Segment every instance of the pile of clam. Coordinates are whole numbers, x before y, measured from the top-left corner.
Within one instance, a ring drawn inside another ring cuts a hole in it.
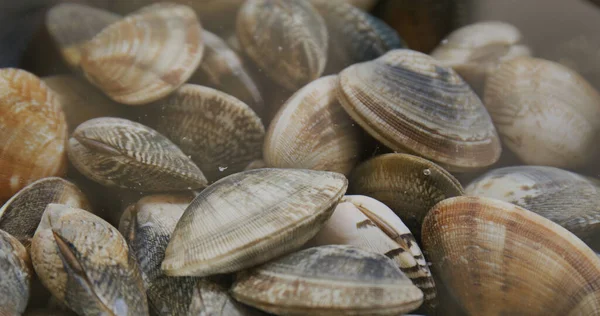
[[[72,73],[40,78],[22,69],[0,69],[0,246],[0,315],[406,315],[600,315],[600,259],[593,249],[600,230],[600,180],[584,175],[600,155],[600,94],[577,73],[555,62],[533,58],[516,27],[500,22],[481,22],[454,31],[429,55],[407,48],[396,31],[374,16],[342,0],[251,0],[218,2],[236,15],[232,27],[206,31],[196,10],[211,1],[196,1],[194,9],[178,3],[154,3],[125,15],[79,4],[60,4],[47,11],[46,26]]]

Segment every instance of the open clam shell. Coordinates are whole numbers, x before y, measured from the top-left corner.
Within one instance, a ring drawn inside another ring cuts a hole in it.
[[[415,153],[438,163],[453,171],[462,171],[478,169],[491,165],[499,159],[501,151],[500,142],[492,121],[481,101],[468,85],[450,68],[443,67],[439,62],[425,54],[405,49],[398,49],[389,52],[375,60],[350,66],[340,73],[340,82],[337,99],[354,120],[372,136],[394,151]]]
[[[437,204],[426,217],[423,226],[423,238],[425,251],[432,263],[434,270],[470,315],[595,315],[600,309],[600,260],[595,253],[574,235],[555,223],[523,208],[503,201],[479,197],[455,197]],[[557,292],[561,293],[562,299],[557,299]]]
[[[346,190],[348,181],[343,175],[331,172],[291,169],[256,169],[235,174],[219,180],[199,194],[186,210],[177,225],[167,248],[162,268],[168,276],[203,276],[236,271],[262,263],[299,248],[316,234],[329,217]]]
[[[31,261],[26,249],[19,241],[8,233],[0,229],[0,315],[20,315],[24,313],[28,303],[30,294],[31,280],[33,276],[33,270],[31,266]]]
[[[423,294],[387,257],[351,246],[339,245],[332,245],[311,248],[291,254],[253,269],[240,273],[232,289],[233,296],[237,300],[268,312],[280,315],[397,315],[412,311],[421,305]]]

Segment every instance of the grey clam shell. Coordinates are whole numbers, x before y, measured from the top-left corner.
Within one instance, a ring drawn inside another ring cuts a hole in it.
[[[31,281],[33,273],[29,256],[24,246],[15,238],[3,230],[0,230],[0,315],[21,315],[25,310],[29,301]]]

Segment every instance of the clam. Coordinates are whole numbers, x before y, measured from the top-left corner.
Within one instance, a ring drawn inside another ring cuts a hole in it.
[[[418,238],[420,238],[422,220],[430,209],[436,204],[444,199],[464,194],[461,184],[448,172],[439,166],[425,159],[407,154],[397,154],[393,153],[378,156],[360,164],[353,172],[350,178],[351,187],[350,191],[354,194],[366,195],[384,203],[394,211]]]
[[[368,196],[350,195],[343,198],[336,208],[330,219],[312,241],[313,245],[322,245],[335,244],[350,245],[385,255],[394,261],[401,271],[412,280],[414,284],[423,291],[425,304],[431,311],[437,306],[435,283],[422,253],[414,237],[410,231],[391,209],[384,204]]]
[[[26,309],[30,294],[31,281],[33,274],[30,258],[24,246],[15,238],[3,230],[0,230],[0,315],[21,315]]]
[[[422,305],[423,293],[385,256],[350,246],[332,245],[311,248],[291,254],[248,271],[240,273],[232,289],[232,294],[236,300],[277,315],[397,315],[412,311]]]
[[[174,142],[185,154],[189,155],[210,181],[214,181],[233,173],[241,171],[252,161],[261,158],[264,135],[264,127],[256,113],[247,105],[234,97],[214,89],[197,85],[187,84],[176,91],[166,99],[159,101],[153,111],[154,123],[148,122],[159,132]]]
[[[41,219],[46,206],[51,203],[62,204],[91,211],[89,203],[85,195],[81,192],[77,186],[70,182],[61,178],[55,177],[39,179],[21,190],[5,203],[0,209],[0,229],[5,231],[19,240],[24,246],[28,248]]]
[[[597,315],[600,309],[600,258],[578,238],[557,224],[523,208],[503,201],[479,197],[455,197],[437,204],[426,217],[423,226],[423,237],[425,252],[433,264],[434,270],[470,315]]]
[[[177,146],[156,131],[141,124],[124,119],[116,118],[97,118],[85,122],[76,128],[69,141],[68,152],[70,160],[77,169],[87,177],[106,186],[123,188],[141,191],[161,191],[188,190],[205,187],[208,183],[202,172]]]
[[[146,104],[164,97],[176,89],[190,78],[199,64],[203,54],[202,28],[193,10],[187,6],[174,4],[158,3],[143,8],[112,24],[101,31],[83,46],[80,64],[87,78],[112,99],[120,103],[131,105],[139,105]]]
[[[586,177],[564,170],[552,167],[536,166],[513,166],[489,171],[472,182],[465,190],[468,195],[489,197],[512,203],[534,212],[562,226],[581,238],[589,237],[600,230],[600,180]]]
[[[0,70],[0,203],[5,201],[25,186],[38,179],[51,176],[62,176],[66,171],[66,162],[65,147],[67,135],[67,125],[58,97],[36,76],[20,69],[5,68]]]
[[[531,56],[531,50],[522,43],[522,35],[516,27],[508,23],[493,21],[484,21],[465,26],[453,32],[452,31],[430,55],[440,61],[442,65],[452,68],[482,97],[485,80],[488,75],[493,72],[501,63],[520,56]]]
[[[337,76],[328,76],[316,80],[305,86],[292,96],[282,107],[272,121],[266,135],[263,152],[263,158],[269,167],[309,169],[339,172],[347,175],[358,161],[361,153],[360,130],[342,108],[336,98],[336,90],[338,82]]]
[[[200,193],[189,206],[179,221],[168,245],[162,267],[165,274],[172,276],[204,276],[238,271],[270,260],[299,248],[316,234],[331,214],[347,188],[347,179],[341,174],[330,172],[294,169],[256,169],[235,174],[219,180]]]
[[[289,90],[296,90],[320,76],[324,70],[327,60],[328,38],[327,29],[323,19],[307,0],[247,0],[239,10],[236,25],[237,36],[245,53],[275,82]]]
[[[343,0],[310,0],[311,4],[315,7],[324,19],[329,35],[329,51],[327,59],[326,73],[338,73],[345,68],[353,64],[378,58],[390,50],[406,46],[393,29],[379,19],[357,8]]]
[[[228,288],[216,282],[211,281],[205,278],[200,278],[197,283],[192,296],[192,303],[190,307],[190,315],[204,315],[227,316],[257,316],[264,314],[249,308],[235,301],[230,295],[228,291]]]
[[[564,168],[573,168],[582,167],[597,157],[600,132],[600,94],[577,73],[557,63],[536,58],[520,57],[504,63],[488,77],[485,89],[485,104],[500,134],[504,144],[518,156],[524,163],[532,165],[543,165]]]
[[[126,242],[117,229],[98,217],[86,211],[64,205],[49,204],[32,241],[31,252],[33,265],[41,281],[56,298],[80,315],[97,315],[101,314],[120,315],[148,315],[148,309],[143,281],[134,256],[129,251]]]
[[[338,91],[338,99],[349,115],[372,136],[394,151],[414,153],[429,159],[453,171],[466,171],[484,168],[496,162],[500,158],[501,148],[499,139],[491,119],[481,101],[466,83],[452,69],[441,66],[439,62],[425,54],[405,49],[398,49],[389,52],[375,60],[350,66],[340,73],[340,83]]]

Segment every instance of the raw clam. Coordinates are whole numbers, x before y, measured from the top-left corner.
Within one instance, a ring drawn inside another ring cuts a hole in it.
[[[262,263],[299,248],[316,234],[332,213],[336,205],[346,191],[348,181],[343,175],[331,172],[293,169],[256,169],[231,175],[218,181],[200,193],[186,210],[176,227],[168,246],[162,266],[163,271],[169,276],[203,276],[236,271]]]
[[[108,26],[82,47],[81,66],[87,78],[112,99],[118,102],[130,105],[146,104],[166,96],[188,80],[199,64],[203,54],[202,28],[193,10],[187,6],[174,4],[158,3],[141,9],[119,21]]]
[[[437,204],[426,217],[423,226],[423,237],[425,252],[433,264],[434,270],[470,315],[596,315],[600,310],[600,260],[595,253],[574,235],[555,223],[523,208],[503,201],[479,197],[455,197]]]
[[[80,315],[97,315],[105,313],[111,315],[148,315],[148,309],[143,281],[134,256],[129,251],[126,242],[117,229],[98,217],[86,211],[63,205],[49,204],[31,244],[31,254],[34,268],[42,282],[54,296]]]
[[[158,132],[143,125],[125,119],[115,118],[97,118],[85,122],[76,128],[69,141],[68,152],[70,160],[77,169],[88,178],[107,186],[143,191],[162,191],[187,190],[206,187],[207,181],[198,167],[174,144]]]
[[[425,54],[405,49],[398,49],[389,52],[375,60],[350,66],[340,73],[340,84],[338,92],[338,99],[346,111],[372,136],[394,151],[415,153],[443,165],[453,171],[465,171],[483,168],[496,162],[500,158],[501,148],[499,139],[491,119],[479,98],[454,70],[441,66],[439,62]]]
[[[52,176],[62,176],[66,171],[66,162],[65,147],[67,136],[67,125],[58,97],[40,79],[26,71],[18,69],[6,68],[0,70],[0,203],[6,200],[28,184],[41,178]]]
[[[8,316],[15,315],[21,315],[26,309],[30,294],[31,281],[33,274],[30,258],[24,246],[15,238],[3,230],[0,230],[0,315],[4,315]]]
[[[589,178],[564,170],[552,167],[536,166],[516,166],[492,170],[473,181],[466,189],[467,195],[489,197],[512,203],[534,212],[562,226],[581,238],[589,237],[600,230],[600,180]]]
[[[502,138],[504,144],[516,154],[526,164],[552,166],[562,168],[574,168],[581,167],[595,159],[600,147],[597,145],[600,139],[600,94],[577,73],[557,63],[536,58],[520,57],[504,63],[488,77],[485,89],[485,104]]]
[[[348,175],[359,159],[361,153],[360,130],[342,108],[336,98],[336,90],[338,82],[337,76],[328,76],[316,80],[305,86],[292,96],[283,106],[272,121],[265,139],[263,154],[266,164],[271,167],[284,168],[294,168],[333,171]]]
[[[294,91],[317,78],[321,75],[324,70],[327,59],[328,40],[327,29],[323,19],[307,0],[247,0],[242,6],[238,13],[236,29],[238,38],[244,51],[274,82],[290,90]]]
[[[232,289],[232,294],[236,300],[274,314],[283,315],[397,315],[412,311],[422,305],[423,293],[385,256],[350,246],[340,245],[331,245],[311,248],[291,254],[248,271],[240,273]]]

